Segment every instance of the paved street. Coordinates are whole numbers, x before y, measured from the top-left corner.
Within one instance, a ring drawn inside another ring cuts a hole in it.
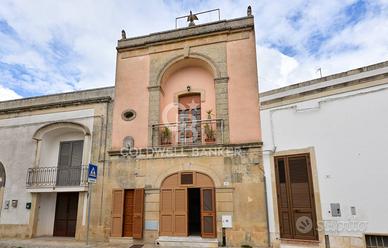
[[[19,240],[13,239],[0,239],[0,248],[47,248],[51,247],[72,248],[94,247],[101,248],[128,248],[132,245],[122,244],[112,244],[105,242],[91,242],[88,247],[84,242],[77,241],[72,238],[36,238],[32,239]],[[154,247],[153,245],[144,245],[143,248],[149,248]]]

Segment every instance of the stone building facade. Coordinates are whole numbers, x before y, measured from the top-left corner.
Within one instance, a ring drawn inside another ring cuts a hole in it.
[[[89,162],[99,163],[101,167],[105,167],[110,137],[110,125],[114,87],[106,88],[15,100],[0,102],[0,175],[1,179],[0,204],[1,208],[0,217],[0,237],[5,238],[27,238],[43,236],[71,236],[81,239],[85,239],[87,208],[87,166]],[[94,193],[101,194],[101,188]]]
[[[161,246],[203,246],[216,247],[224,242],[227,246],[238,246],[242,245],[263,246],[267,244],[267,224],[263,172],[261,135],[258,108],[258,88],[254,25],[253,16],[217,22],[120,40],[117,47],[117,66],[112,131],[112,146],[110,152],[110,168],[103,208],[106,212],[106,235],[113,241],[133,237],[136,242],[156,243]],[[222,223],[223,218],[229,218],[230,226]],[[136,206],[130,206],[134,197]]]
[[[238,246],[243,245],[264,246],[268,243],[267,218],[263,173],[261,131],[260,127],[255,36],[253,15],[245,17],[183,28],[132,38],[124,38],[118,41],[115,87],[69,93],[10,101],[0,103],[0,136],[2,140],[0,152],[0,166],[2,209],[0,216],[0,232],[2,237],[72,236],[79,240],[86,239],[88,185],[91,192],[91,203],[89,237],[97,241],[148,243],[160,245],[215,247],[219,245]],[[98,178],[96,184],[86,183],[86,165],[91,162],[98,165]],[[17,199],[17,205],[11,205]]]

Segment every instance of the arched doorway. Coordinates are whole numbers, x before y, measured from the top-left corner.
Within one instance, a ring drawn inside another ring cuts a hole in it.
[[[212,238],[216,236],[215,192],[214,181],[207,175],[199,172],[191,171],[181,171],[173,174],[165,178],[161,185],[160,200],[160,236],[180,236],[199,235],[197,236]]]

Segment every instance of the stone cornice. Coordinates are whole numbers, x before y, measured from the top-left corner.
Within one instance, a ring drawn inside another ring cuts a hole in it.
[[[110,96],[106,96],[104,97],[99,97],[84,99],[80,99],[65,101],[53,102],[45,104],[40,104],[25,106],[10,108],[8,108],[0,109],[0,114],[20,113],[21,112],[39,110],[45,109],[56,108],[71,106],[81,105],[97,103],[110,102],[113,100]]]
[[[253,148],[262,148],[263,142],[253,142],[253,143],[231,144],[218,144],[210,145],[188,146],[166,147],[157,147],[143,148],[136,150],[136,153],[142,155],[155,153],[156,155],[159,151],[168,152],[167,150],[170,149],[171,151],[175,151],[185,153],[191,153],[196,149],[200,150],[223,149],[223,148],[228,149],[238,149],[245,150]],[[107,153],[112,157],[123,157],[121,151],[119,150],[111,150]]]
[[[225,20],[188,27],[182,28],[161,32],[149,34],[149,35],[130,38],[119,40],[116,48],[119,52],[127,50],[136,49],[153,45],[160,44],[168,43],[177,40],[182,40],[208,35],[225,32],[229,33],[238,31],[239,30],[253,30],[254,26],[254,21],[253,16],[248,16],[250,17],[246,17],[229,20]]]
[[[259,94],[260,101],[262,107],[271,106],[275,104],[283,102],[284,103],[302,98],[336,90],[343,90],[357,85],[361,88],[365,85],[366,88],[371,81],[376,81],[388,78],[388,61],[383,62],[339,73],[320,78],[307,81],[272,90],[265,92]]]

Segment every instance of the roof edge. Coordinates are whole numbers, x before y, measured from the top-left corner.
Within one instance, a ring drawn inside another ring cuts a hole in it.
[[[263,92],[259,94],[260,97],[264,97],[273,95],[279,93],[285,92],[291,90],[314,85],[320,83],[326,82],[332,80],[354,75],[379,69],[388,67],[388,61],[385,61],[377,63],[349,70],[334,74],[329,75],[321,78],[318,78],[293,84],[275,89]]]

